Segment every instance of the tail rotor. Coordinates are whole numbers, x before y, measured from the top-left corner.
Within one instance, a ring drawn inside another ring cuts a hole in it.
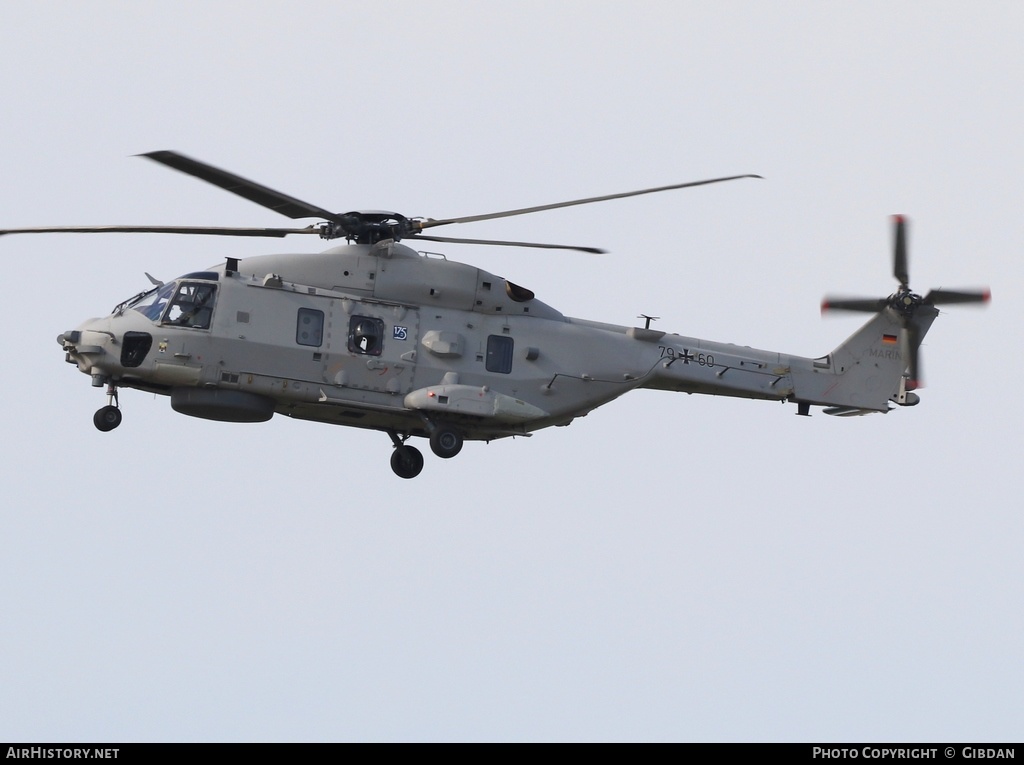
[[[893,275],[899,283],[898,290],[887,298],[864,298],[826,297],[822,302],[822,311],[835,310],[876,313],[889,309],[899,316],[902,329],[898,341],[903,359],[907,361],[905,390],[913,390],[921,385],[920,343],[931,322],[938,313],[936,306],[948,304],[988,303],[991,297],[990,290],[955,290],[933,289],[923,297],[910,288],[907,239],[907,222],[904,216],[897,215],[893,217]]]

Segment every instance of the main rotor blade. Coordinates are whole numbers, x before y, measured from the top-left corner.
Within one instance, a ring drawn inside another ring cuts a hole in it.
[[[981,303],[986,303],[990,301],[991,297],[991,292],[987,289],[979,291],[958,291],[937,289],[939,290],[931,290],[924,299],[925,303],[933,305],[946,304]]]
[[[906,232],[906,221],[903,215],[895,215],[893,218],[895,226],[894,233],[894,275],[903,287],[908,287],[909,283]]]
[[[0,230],[0,235],[28,233],[152,233],[264,237],[272,237],[281,238],[291,234],[319,234],[320,230],[314,226],[298,229],[272,228],[195,227],[177,226],[118,226],[85,226],[81,227],[71,226],[4,229]]]
[[[560,208],[660,192],[677,189],[705,185],[744,178],[762,178],[762,176],[751,174],[747,174],[672,185],[614,194],[587,198],[479,215],[438,220],[432,219],[414,222],[415,227],[419,230],[448,224],[473,222],[521,215]]]
[[[862,312],[876,313],[884,309],[888,304],[888,298],[873,299],[863,298],[849,298],[827,297],[822,300],[821,307],[822,313],[829,310],[842,310]]]
[[[588,247],[526,242],[457,238],[443,237],[428,235],[414,234],[409,236],[406,240],[424,240],[445,243],[451,243],[506,246],[549,249],[570,250],[596,254],[603,254],[608,251],[597,248]]]
[[[251,201],[294,219],[314,217],[342,223],[341,216],[325,209],[305,202],[270,188],[207,164],[172,151],[155,151],[140,155],[192,176],[198,178]]]

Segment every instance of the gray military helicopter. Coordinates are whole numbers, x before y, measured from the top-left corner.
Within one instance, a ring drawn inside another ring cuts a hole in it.
[[[348,242],[320,253],[228,258],[224,264],[163,283],[149,276],[154,286],[118,304],[108,316],[91,319],[57,337],[68,360],[106,391],[107,403],[93,417],[98,430],[111,431],[121,423],[118,388],[133,388],[169,396],[174,410],[187,415],[228,422],[262,422],[278,413],[296,418],[383,431],[392,440],[391,468],[401,478],[413,478],[423,470],[423,454],[408,440],[425,436],[438,458],[456,457],[466,440],[486,441],[564,425],[632,390],[642,388],[792,402],[801,416],[817,405],[833,416],[861,415],[919,403],[919,346],[942,304],[987,302],[990,291],[932,290],[922,297],[909,288],[905,219],[894,217],[894,273],[900,288],[886,298],[826,298],[822,308],[872,313],[867,323],[825,357],[807,358],[666,333],[649,327],[629,327],[567,317],[523,287],[478,268],[412,249],[403,240],[601,251],[595,248],[523,242],[438,237],[424,233],[430,229],[758,176],[732,176],[460,218],[421,219],[383,211],[335,213],[172,151],[142,155],[295,219],[320,219],[305,228],[106,226],[4,229],[0,233],[125,232],[273,237],[311,235]]]

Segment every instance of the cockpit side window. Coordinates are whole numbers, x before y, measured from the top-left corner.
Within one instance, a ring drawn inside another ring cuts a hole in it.
[[[163,321],[164,324],[201,329],[209,329],[211,322],[216,290],[216,284],[204,283],[183,282],[179,286]]]

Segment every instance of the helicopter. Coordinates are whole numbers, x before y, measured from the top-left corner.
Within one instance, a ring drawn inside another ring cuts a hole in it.
[[[88,320],[57,337],[66,359],[106,392],[107,403],[94,414],[95,427],[107,433],[122,424],[118,389],[131,388],[169,397],[172,409],[185,415],[226,422],[264,422],[274,415],[381,431],[392,440],[390,467],[399,478],[412,479],[424,469],[423,453],[409,440],[424,437],[437,458],[458,456],[465,443],[528,435],[550,426],[564,426],[630,391],[642,388],[793,403],[803,417],[815,406],[836,417],[880,413],[919,403],[920,345],[943,304],[988,302],[990,290],[931,290],[923,296],[909,288],[906,218],[893,217],[893,273],[900,287],[883,298],[826,297],[821,309],[872,313],[865,324],[830,353],[813,359],[653,330],[649,315],[641,328],[567,317],[524,287],[479,268],[408,246],[421,241],[604,252],[594,247],[435,236],[429,229],[761,176],[737,175],[458,218],[412,218],[390,211],[332,212],[176,152],[157,151],[139,155],[214,185],[296,220],[319,219],[301,229],[161,226],[72,226],[2,229],[0,233],[148,233],[264,237],[307,235],[346,242],[322,252],[230,258],[216,267],[190,272],[166,283],[148,275],[152,286],[117,304],[107,316]]]

